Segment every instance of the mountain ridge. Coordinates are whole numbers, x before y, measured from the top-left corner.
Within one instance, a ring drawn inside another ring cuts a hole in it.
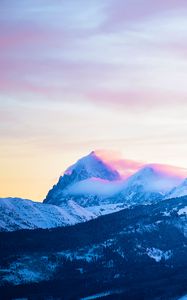
[[[48,193],[43,203],[49,203],[61,206],[63,206],[67,199],[74,199],[79,205],[83,205],[85,207],[92,206],[96,206],[104,204],[124,203],[131,204],[142,201],[148,201],[151,199],[155,201],[160,200],[168,193],[182,182],[183,179],[178,175],[174,173],[169,173],[165,166],[156,164],[148,164],[142,167],[132,175],[124,179],[114,170],[108,167],[106,163],[99,159],[93,151],[88,155],[79,160],[65,171],[64,176],[61,176],[58,181]],[[103,192],[107,190],[107,194]],[[103,177],[103,170],[105,171]]]
[[[144,204],[145,205],[158,202],[168,198],[173,198],[178,190],[178,196],[182,196],[187,194],[186,183],[181,177],[173,173],[169,173],[165,167],[155,164],[148,164],[142,167],[136,172],[128,178],[122,178],[116,170],[108,165],[99,158],[94,151],[88,155],[80,159],[66,170],[63,176],[60,177],[58,182],[48,193],[46,198],[43,203],[40,203],[18,198],[7,198],[0,199],[0,213],[1,217],[0,230],[19,230],[25,228],[31,229],[40,228],[52,228],[58,226],[66,226],[87,221],[98,216],[113,213],[128,207]]]
[[[60,177],[56,185],[53,186],[53,187],[48,193],[45,199],[44,198],[44,203],[56,203],[55,198],[58,198],[59,195],[61,190],[65,190],[68,186],[73,184],[74,183],[82,181],[91,178],[98,178],[109,181],[120,180],[120,176],[118,172],[117,171],[112,169],[112,168],[102,161],[102,159],[98,157],[94,151],[92,151],[89,155],[85,156],[77,161],[76,163],[71,166],[65,171],[63,176],[60,176]]]

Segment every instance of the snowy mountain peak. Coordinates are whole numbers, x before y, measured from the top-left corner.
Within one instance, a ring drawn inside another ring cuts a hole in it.
[[[134,178],[141,180],[149,180],[151,176],[152,177],[157,177],[158,175],[158,173],[156,169],[152,166],[146,166],[142,168],[141,168],[138,172],[134,174]]]
[[[92,151],[90,154],[80,159],[74,164],[67,169],[64,174],[69,176],[73,174],[73,172],[80,176],[79,180],[95,177],[93,178],[99,178],[111,181],[120,179],[120,177],[119,173],[108,165],[97,155],[95,151]]]
[[[166,197],[166,199],[174,198],[183,197],[181,196],[186,196],[187,194],[187,177],[183,182],[176,187],[171,190]]]
[[[155,170],[153,166],[146,166],[142,168],[130,177],[129,178],[127,181],[128,185],[130,183],[131,185],[135,184],[145,184],[151,180],[154,180],[158,178],[160,174]]]
[[[66,170],[63,176],[61,176],[58,182],[49,192],[44,202],[47,203],[57,204],[61,203],[61,199],[64,199],[64,195],[69,187],[78,183],[86,180],[95,178],[108,181],[108,182],[112,181],[116,181],[120,179],[120,176],[118,172],[108,165],[93,151],[90,154],[80,159]]]
[[[164,194],[168,192],[172,189],[180,184],[183,180],[180,176],[177,176],[177,174],[171,173],[169,173],[167,169],[162,166],[151,164],[152,165],[147,165],[142,168],[136,173],[130,177],[129,178],[126,183],[126,186],[133,188],[133,187],[138,186],[142,186],[145,191],[158,192],[162,194]]]

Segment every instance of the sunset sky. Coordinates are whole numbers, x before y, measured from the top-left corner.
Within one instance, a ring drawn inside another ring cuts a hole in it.
[[[0,136],[0,197],[16,196],[40,200],[44,198],[47,192],[66,168],[79,158],[96,149],[107,149],[120,152],[123,157],[138,162],[162,163],[187,168],[187,0],[181,0],[63,0],[1,0],[0,7]]]

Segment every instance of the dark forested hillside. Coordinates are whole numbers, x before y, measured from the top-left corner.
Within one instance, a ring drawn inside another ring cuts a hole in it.
[[[185,208],[187,204],[187,197],[163,201],[155,205],[139,206],[112,214],[84,223],[69,227],[46,230],[27,230],[5,233],[0,233],[0,258],[1,270],[0,277],[1,281],[0,294],[3,299],[12,299],[18,297],[31,297],[28,299],[44,299],[52,295],[54,299],[78,299],[96,294],[109,299],[176,299],[187,292],[187,232]]]

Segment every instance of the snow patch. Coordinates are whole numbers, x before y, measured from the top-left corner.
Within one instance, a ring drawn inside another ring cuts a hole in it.
[[[171,250],[165,251],[159,250],[161,249],[153,248],[147,248],[146,251],[147,255],[151,258],[155,260],[156,262],[160,262],[162,259],[167,260],[171,258],[172,254]]]
[[[94,214],[98,216],[102,215],[106,215],[112,213],[120,211],[120,210],[128,208],[128,205],[127,205],[123,203],[118,203],[116,204],[106,204],[95,206],[87,207],[87,210],[91,211]]]
[[[42,280],[43,280],[43,278],[42,274],[36,271],[31,270],[24,268],[22,269],[15,271],[17,272],[7,274],[3,277],[3,281],[6,282],[6,281],[13,284],[13,285],[17,285],[25,283],[34,282],[38,282]]]
[[[172,189],[168,195],[167,194],[166,199],[176,198],[184,196],[187,196],[187,180],[186,178],[183,182],[176,187]]]
[[[97,299],[109,296],[109,295],[120,294],[122,293],[122,290],[111,290],[113,291],[108,291],[96,294],[86,297],[79,299],[82,300],[88,300]]]
[[[178,211],[178,215],[187,215],[187,206],[183,208]]]
[[[184,296],[183,296],[177,299],[180,300],[187,300],[187,295],[186,295]]]

